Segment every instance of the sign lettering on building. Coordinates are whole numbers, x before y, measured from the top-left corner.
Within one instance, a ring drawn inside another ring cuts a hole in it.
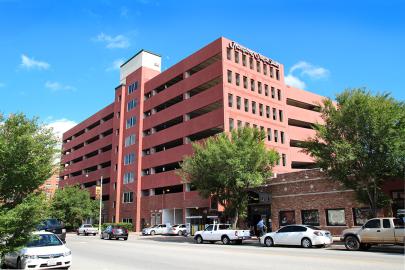
[[[245,47],[244,47],[237,43],[233,41],[228,44],[228,47],[241,52],[249,55],[257,60],[260,60],[267,64],[272,65],[278,68],[280,65],[279,63],[258,53],[255,52]]]

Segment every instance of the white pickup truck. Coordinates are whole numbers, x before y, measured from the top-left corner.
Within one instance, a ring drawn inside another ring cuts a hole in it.
[[[83,234],[87,236],[87,235],[91,234],[94,235],[98,234],[98,229],[94,227],[90,224],[82,224],[77,230],[77,235]]]
[[[217,241],[222,241],[223,244],[227,245],[233,242],[238,244],[242,244],[242,241],[250,238],[250,230],[236,230],[232,229],[230,224],[211,224],[206,227],[205,230],[195,232],[194,238],[196,243],[200,244],[206,241],[213,243]]]
[[[347,229],[343,231],[341,236],[341,240],[344,241],[345,245],[348,250],[367,250],[373,245],[387,244],[392,245],[404,245],[405,234],[405,230],[404,221],[399,218],[394,218],[374,218],[367,221],[362,227],[356,228]]]

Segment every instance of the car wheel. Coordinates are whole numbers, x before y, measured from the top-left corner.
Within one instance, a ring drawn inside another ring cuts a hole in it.
[[[86,232],[83,233],[85,234],[83,235],[88,236],[88,233]]]
[[[178,231],[178,235],[181,236],[183,235],[183,231],[179,230],[181,231]]]
[[[79,231],[77,231],[77,235],[80,235]]]
[[[302,238],[301,245],[303,248],[310,248],[312,247],[312,243],[310,239],[308,238],[304,238],[303,240]]]
[[[202,244],[203,243],[203,239],[199,234],[195,239],[197,244]]]
[[[345,238],[345,245],[346,249],[353,251],[359,250],[360,246],[360,243],[357,237],[350,235]]]
[[[150,233],[151,236],[154,236],[155,235],[155,231],[152,230]]]
[[[111,240],[111,235],[109,234],[107,234],[107,240]]]
[[[228,236],[223,236],[221,240],[224,245],[229,245],[230,244],[230,240]]]
[[[267,247],[272,247],[274,244],[274,242],[272,238],[270,237],[266,237],[264,241],[264,245]]]
[[[360,244],[360,250],[365,251],[369,250],[371,246],[370,244]]]
[[[124,241],[128,240],[128,238],[126,237],[122,239],[124,239]]]
[[[98,233],[94,233],[93,236],[96,236],[97,234]]]

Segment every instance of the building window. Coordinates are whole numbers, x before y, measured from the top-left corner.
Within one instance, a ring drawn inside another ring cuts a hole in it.
[[[261,72],[261,66],[260,61],[256,61],[257,72]]]
[[[283,111],[281,110],[279,110],[279,121],[282,122],[283,122]]]
[[[249,112],[249,100],[248,99],[244,99],[244,104],[245,112]]]
[[[279,89],[277,89],[277,99],[280,100],[281,100],[281,90]]]
[[[274,130],[274,140],[277,144],[278,140],[278,130]]]
[[[255,114],[256,114],[256,102],[254,101],[252,101],[252,113]]]
[[[238,128],[242,128],[243,124],[241,120],[238,120],[237,122]]]
[[[263,104],[259,103],[259,115],[262,116],[263,116]]]
[[[253,124],[253,128],[257,129],[257,124]]]
[[[249,59],[250,69],[254,70],[252,69],[254,69],[253,59],[251,56]]]
[[[266,118],[270,118],[270,107],[268,106],[266,106]]]
[[[270,67],[270,77],[273,78],[274,76],[274,69],[271,65]]]
[[[129,111],[136,107],[136,99],[134,99],[130,100],[127,104],[127,111]]]
[[[280,134],[280,140],[283,145],[285,141],[285,136],[283,131],[281,131]]]
[[[239,63],[239,52],[237,51],[234,52],[235,63]]]
[[[295,211],[293,210],[291,211],[280,211],[279,214],[279,224],[280,226],[284,226],[288,225],[295,224]]]
[[[274,100],[275,96],[275,88],[273,87],[271,87],[271,96]]]
[[[261,94],[262,92],[262,83],[260,82],[258,82],[258,93]]]
[[[135,82],[129,85],[128,90],[128,94],[130,94],[134,92],[136,89],[137,91],[138,85],[138,81]]]
[[[302,224],[307,225],[319,226],[320,225],[319,216],[319,211],[315,209],[313,210],[302,210],[301,213],[302,220]]]
[[[135,142],[135,134],[133,134],[125,138],[125,147],[127,147],[134,144]]]
[[[227,59],[230,60],[231,60],[231,48],[227,48]]]
[[[227,70],[227,73],[228,83],[232,83],[232,71],[231,70]]]
[[[326,212],[327,226],[344,226],[346,225],[345,216],[345,210],[343,209],[327,209]]]
[[[134,172],[126,172],[125,174],[124,172],[123,183],[126,184],[134,182]]]
[[[230,118],[229,119],[229,130],[233,130],[234,128],[234,119]]]
[[[367,208],[353,208],[353,213],[354,225],[359,226],[361,226],[365,224],[368,219],[372,218],[372,214],[371,209]]]
[[[273,108],[273,120],[277,120],[277,112],[276,108]]]
[[[282,154],[282,164],[285,168],[286,164],[287,161],[286,160],[286,154]]]
[[[123,218],[122,221],[124,223],[128,223],[132,224],[133,222],[132,218]]]
[[[248,80],[246,76],[243,76],[243,85],[246,90],[248,87]]]
[[[250,127],[250,123],[248,122],[246,122],[245,125],[245,127]]]
[[[123,195],[123,203],[132,203],[133,201],[133,192],[124,192]]]
[[[264,75],[267,75],[267,65],[265,64],[263,64],[263,71]]]
[[[136,119],[133,115],[131,118],[127,119],[126,124],[126,129],[130,128],[134,126],[136,122]]]
[[[232,94],[228,94],[228,105],[229,107],[233,107],[233,95]]]
[[[124,165],[128,165],[133,163],[135,159],[135,155],[134,153],[130,153],[130,154],[125,155],[124,160]]]
[[[241,108],[241,97],[237,96],[237,109],[240,110]]]
[[[271,128],[267,128],[267,140],[270,141],[272,140],[272,133]]]
[[[276,69],[276,80],[280,80],[279,71],[280,70]]]
[[[239,73],[235,73],[235,77],[236,85],[239,86],[240,86],[240,74]]]
[[[251,85],[251,91],[255,91],[255,82],[252,78],[250,81]]]
[[[242,62],[243,66],[246,66],[247,57],[246,54],[242,54]]]

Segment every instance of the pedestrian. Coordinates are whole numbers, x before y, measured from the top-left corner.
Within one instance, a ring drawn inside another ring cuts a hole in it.
[[[263,236],[265,232],[265,230],[264,230],[266,226],[265,227],[264,220],[265,219],[261,219],[257,224],[257,229],[259,233],[259,237]]]

